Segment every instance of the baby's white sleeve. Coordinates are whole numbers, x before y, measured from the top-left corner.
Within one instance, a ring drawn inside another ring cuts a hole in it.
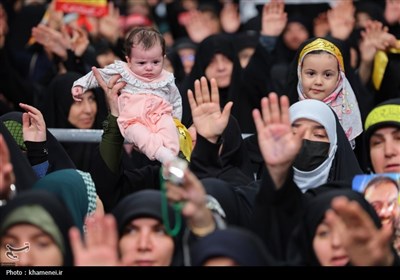
[[[179,119],[181,122],[182,114],[182,99],[180,93],[178,89],[174,83],[173,83],[169,85],[170,93],[169,92],[170,99],[170,103],[171,103],[173,107],[173,112],[172,110],[173,117]]]
[[[99,87],[99,85],[94,75],[93,71],[91,71],[85,75],[74,82],[73,87],[76,86],[80,86],[83,88],[83,92],[88,91],[86,90],[91,89]],[[110,64],[104,68],[98,68],[98,70],[101,76],[104,80],[107,85],[109,81],[113,75],[119,74],[114,66],[114,64]]]

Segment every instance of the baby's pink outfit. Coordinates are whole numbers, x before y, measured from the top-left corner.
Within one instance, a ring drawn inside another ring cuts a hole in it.
[[[122,135],[129,143],[133,143],[137,149],[144,153],[151,160],[157,159],[161,162],[165,162],[170,160],[177,156],[179,151],[179,136],[173,118],[181,120],[182,114],[182,102],[180,93],[175,84],[175,79],[172,73],[163,70],[159,77],[151,80],[138,76],[131,71],[126,63],[121,61],[115,61],[115,63],[98,70],[107,84],[112,76],[116,74],[121,74],[121,80],[127,83],[118,98],[119,114],[117,121]],[[82,86],[84,92],[90,88],[94,88],[99,86],[92,72],[74,82],[73,86]]]

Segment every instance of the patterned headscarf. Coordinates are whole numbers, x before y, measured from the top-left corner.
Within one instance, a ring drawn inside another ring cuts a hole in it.
[[[300,100],[309,98],[303,93],[301,77],[301,71],[304,59],[306,55],[315,51],[324,51],[332,55],[337,59],[340,73],[335,90],[322,101],[330,106],[335,112],[344,130],[349,141],[353,140],[363,132],[362,125],[361,116],[356,97],[350,84],[345,75],[344,62],[343,57],[338,47],[326,39],[321,38],[317,38],[305,46],[300,53],[297,65],[298,81],[297,87],[298,95]]]

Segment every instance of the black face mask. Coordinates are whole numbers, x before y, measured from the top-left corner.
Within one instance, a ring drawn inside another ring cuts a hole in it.
[[[330,143],[325,142],[313,141],[303,139],[303,144],[296,158],[293,166],[302,171],[310,171],[315,169],[323,163],[327,159],[330,146]]]

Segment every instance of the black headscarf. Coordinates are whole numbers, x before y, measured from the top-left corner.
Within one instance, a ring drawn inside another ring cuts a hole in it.
[[[162,222],[163,221],[162,214],[161,201],[162,197],[160,192],[156,190],[142,190],[128,195],[121,200],[115,207],[112,212],[116,219],[119,235],[121,236],[126,225],[136,218],[143,218],[145,217],[154,218]],[[172,208],[169,205],[168,210],[169,217],[172,225],[174,226],[175,220]]]
[[[218,154],[220,146],[213,145],[205,139],[198,135],[196,145],[192,152],[191,157],[190,168],[200,179],[209,177],[213,177],[221,179],[234,185],[246,185],[253,181],[253,173],[250,164],[250,159],[242,137],[241,131],[237,120],[232,116],[230,116],[227,126],[221,136],[222,142],[222,148],[220,156],[212,157],[207,154]],[[218,148],[218,152],[214,150]]]
[[[30,189],[37,180],[37,178],[26,156],[22,152],[16,143],[13,137],[9,132],[7,128],[4,125],[0,120],[0,133],[4,138],[8,148],[10,155],[10,159],[13,166],[13,171],[15,175],[16,180],[15,184],[17,189],[17,192],[25,190]]]
[[[187,126],[190,126],[192,122],[192,118],[187,96],[187,90],[189,89],[194,90],[194,81],[205,75],[205,70],[216,54],[221,54],[227,57],[233,64],[233,68],[231,78],[231,82],[229,86],[225,88],[219,88],[220,102],[221,108],[229,101],[233,101],[234,105],[232,109],[232,113],[241,124],[240,112],[243,105],[240,102],[239,94],[245,94],[240,92],[241,78],[240,80],[241,68],[239,60],[233,44],[234,39],[233,35],[223,34],[218,34],[216,35],[212,35],[203,40],[198,46],[196,54],[195,62],[193,66],[192,71],[180,90],[182,97],[183,112],[182,123]],[[241,127],[243,131],[242,124]]]
[[[319,266],[320,264],[315,254],[313,247],[313,241],[317,228],[324,218],[327,210],[331,208],[331,202],[335,197],[344,196],[350,200],[358,202],[363,209],[369,214],[377,228],[381,228],[381,222],[374,209],[370,204],[363,196],[363,195],[350,189],[345,189],[351,186],[343,186],[345,183],[332,183],[320,186],[328,190],[318,194],[314,197],[309,197],[305,207],[303,217],[300,223],[294,232],[288,248],[289,264],[296,265]]]
[[[68,234],[69,230],[74,224],[67,207],[54,195],[48,192],[41,190],[31,190],[18,195],[7,204],[2,210],[0,218],[1,223],[5,222],[7,218],[16,210],[22,207],[36,205],[42,207],[50,215],[62,236],[62,246],[64,249],[63,256],[64,266],[73,266],[73,258]],[[31,217],[27,217],[26,221],[23,220],[23,217],[19,217],[18,223],[24,223],[22,222],[32,223]],[[8,228],[7,226],[0,234],[4,234],[4,231]],[[40,228],[40,226],[36,222],[34,225]],[[0,227],[3,227],[2,223]]]
[[[120,238],[122,237],[125,227],[133,220],[139,218],[153,218],[163,223],[162,206],[161,202],[162,196],[161,192],[156,190],[142,190],[126,196],[116,205],[112,212],[116,219],[119,237]],[[179,243],[178,241],[180,236],[179,234],[173,238],[175,246],[174,247],[174,255],[171,266],[179,264],[181,255],[180,256]],[[168,205],[168,214],[169,224],[171,228],[175,226],[175,214],[171,206]]]
[[[43,100],[44,103],[40,112],[42,112],[48,128],[75,128],[68,120],[69,111],[74,101],[71,93],[72,83],[83,75],[75,72],[67,72],[67,73],[56,76],[52,81],[48,87]],[[85,171],[90,171],[91,167],[91,159],[98,146],[98,143],[84,143],[62,142],[62,144],[68,154],[78,169]],[[101,123],[105,119],[107,110],[103,92],[98,89],[93,90],[97,105],[97,114],[92,129],[102,129]]]
[[[67,72],[67,73],[56,76],[49,85],[46,90],[41,110],[45,119],[47,127],[52,128],[75,128],[69,123],[68,118],[69,112],[71,107],[74,102],[71,92],[71,89],[74,81],[82,77],[82,74],[75,72]],[[101,129],[101,122],[106,118],[106,105],[103,92],[97,89],[93,90],[97,105],[97,113],[95,121],[92,128],[97,129]]]
[[[193,246],[191,252],[192,266],[202,266],[206,261],[215,257],[227,257],[235,261],[240,266],[265,266],[272,265],[271,260],[262,242],[259,237],[244,228],[228,227],[227,229],[217,230],[197,241]]]

